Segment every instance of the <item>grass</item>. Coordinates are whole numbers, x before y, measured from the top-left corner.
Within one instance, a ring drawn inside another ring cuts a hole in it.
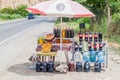
[[[102,23],[100,25],[97,25],[95,24],[92,27],[90,27],[89,23],[86,24],[86,30],[88,30],[88,31],[93,31],[94,32],[94,31],[98,31],[99,32],[99,31],[103,33],[103,37],[104,39],[108,39],[109,42],[118,43],[120,44],[120,36],[119,35],[111,35],[112,34],[112,31],[109,30],[109,31],[107,30],[107,19],[106,18],[102,19]],[[79,23],[80,23],[80,20],[77,21],[78,20],[68,21],[68,22],[64,22],[62,23],[62,27],[71,27],[74,28],[75,31],[75,34],[79,33],[79,31],[80,29],[79,29]],[[56,22],[56,24],[58,26],[58,25],[61,25],[59,24],[59,21]],[[107,36],[110,35],[110,37]],[[83,31],[85,31],[84,29]],[[93,28],[91,29],[91,28]]]

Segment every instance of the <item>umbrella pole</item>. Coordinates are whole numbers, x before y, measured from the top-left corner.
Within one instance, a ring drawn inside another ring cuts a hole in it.
[[[60,16],[60,49],[62,52],[62,16]]]

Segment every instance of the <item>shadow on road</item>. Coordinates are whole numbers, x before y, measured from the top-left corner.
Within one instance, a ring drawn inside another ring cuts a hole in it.
[[[45,75],[46,76],[52,76],[61,74],[65,75],[63,73],[55,72],[52,73],[46,72],[47,73],[43,72],[36,72],[36,71],[29,68],[32,64],[33,63],[20,63],[22,64],[17,64],[9,67],[8,70],[10,72],[17,73],[15,74],[22,75],[35,76]]]

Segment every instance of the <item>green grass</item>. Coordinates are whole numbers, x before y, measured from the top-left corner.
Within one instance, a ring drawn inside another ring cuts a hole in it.
[[[119,43],[120,45],[120,35],[112,35],[111,36],[112,32],[113,31],[107,30],[107,19],[105,18],[103,19],[102,20],[102,21],[100,25],[95,24],[91,27],[90,28],[90,24],[88,21],[86,24],[86,30],[90,31],[94,31],[92,32],[96,31],[100,32],[99,31],[103,33],[103,37],[104,39],[108,39],[109,42]],[[63,22],[65,23],[61,26],[70,27],[74,28],[75,32],[75,34],[78,34],[80,29],[79,30],[79,25],[80,21],[82,22],[84,22],[79,19],[78,20],[74,20],[66,22]],[[56,23],[56,25],[60,25],[58,20]],[[107,36],[110,35],[110,37]],[[85,31],[84,29],[83,31]]]

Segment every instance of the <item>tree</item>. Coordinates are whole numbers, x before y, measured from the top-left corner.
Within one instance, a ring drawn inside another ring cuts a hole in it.
[[[113,15],[115,13],[120,13],[120,0],[109,0],[109,6],[111,9],[111,15]]]

